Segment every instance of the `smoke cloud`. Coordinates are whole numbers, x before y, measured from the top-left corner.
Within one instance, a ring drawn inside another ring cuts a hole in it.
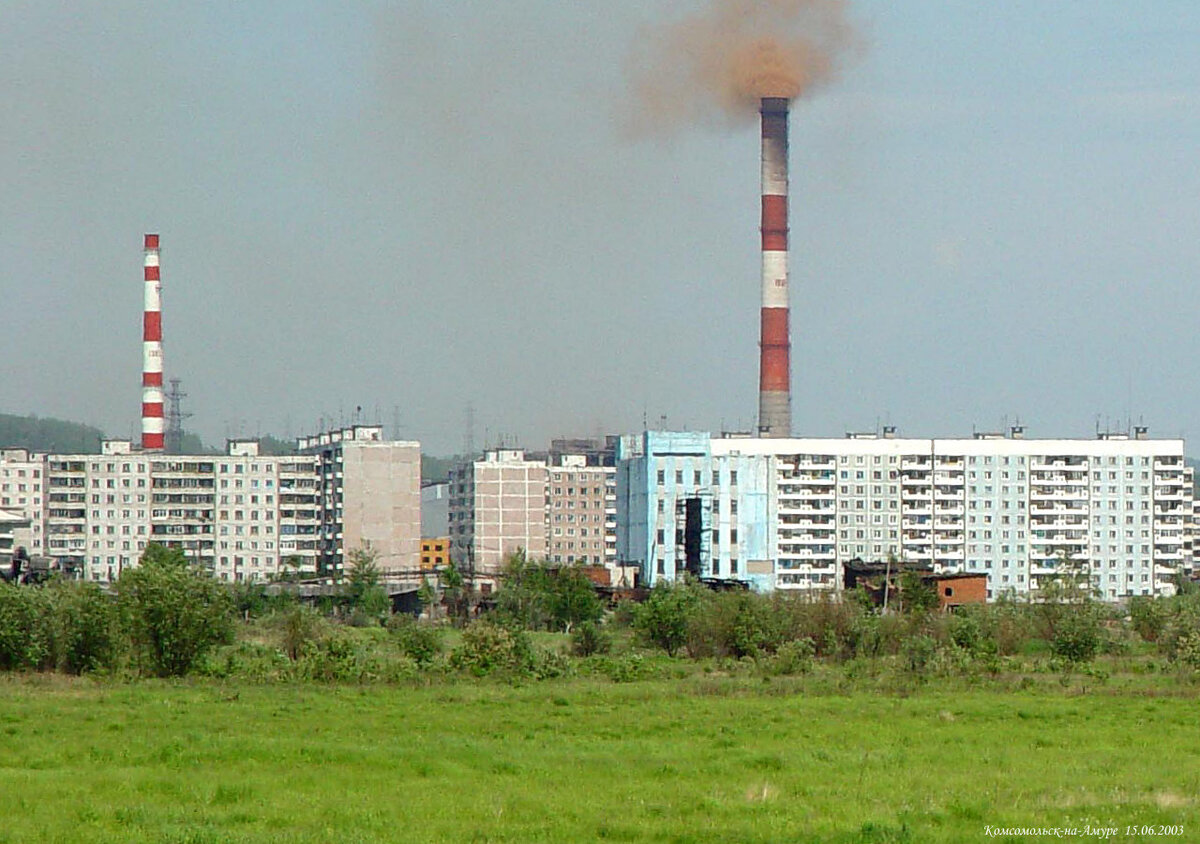
[[[630,121],[635,131],[661,131],[696,122],[728,124],[755,118],[761,97],[800,98],[836,77],[845,58],[857,48],[858,40],[848,15],[846,0],[712,0],[705,11],[682,20],[644,30],[635,47],[631,70],[635,109]]]

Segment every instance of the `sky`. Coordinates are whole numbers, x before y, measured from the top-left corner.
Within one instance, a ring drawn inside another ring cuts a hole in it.
[[[702,1],[608,0],[602,3],[452,0],[413,2],[96,3],[0,1],[0,411],[78,419],[125,437],[139,430],[142,233],[161,233],[166,377],[182,378],[191,427],[211,443],[261,433],[296,436],[342,422],[378,420],[435,455],[463,449],[470,404],[474,443],[543,447],[552,436],[631,432],[650,427],[750,430],[757,410],[759,140],[754,124],[631,133],[630,58],[639,39]],[[906,436],[955,436],[1021,422],[1032,436],[1084,436],[1142,421],[1158,436],[1200,435],[1200,393],[1193,389],[1200,255],[1200,5],[1191,0],[1012,0],[1004,3],[865,0],[850,4],[862,45],[837,79],[794,106],[791,127],[793,429],[800,436],[832,436],[893,424]]]

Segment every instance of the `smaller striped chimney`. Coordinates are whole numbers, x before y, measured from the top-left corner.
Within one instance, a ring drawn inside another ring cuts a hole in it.
[[[158,234],[145,234],[144,239],[144,303],[143,328],[142,420],[142,449],[146,451],[163,451],[165,442],[161,302],[161,294]]]

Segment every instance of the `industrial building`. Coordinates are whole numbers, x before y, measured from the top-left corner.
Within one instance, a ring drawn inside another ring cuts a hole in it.
[[[761,590],[836,590],[842,565],[855,558],[927,565],[937,572],[984,572],[988,598],[1034,595],[1041,578],[1053,576],[1066,564],[1081,567],[1104,599],[1172,593],[1174,574],[1191,570],[1192,469],[1184,464],[1182,439],[1150,440],[1144,427],[1130,435],[1101,435],[1094,439],[1025,439],[1023,429],[1015,428],[1006,435],[982,434],[960,439],[906,439],[887,428],[882,435],[849,435],[843,439],[758,438],[690,432],[648,432],[622,439],[618,451],[618,560],[639,566],[648,585],[690,571],[698,576],[744,580]]]

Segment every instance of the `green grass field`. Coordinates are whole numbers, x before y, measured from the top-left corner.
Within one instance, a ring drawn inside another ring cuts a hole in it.
[[[46,676],[0,680],[0,841],[175,842],[532,841],[926,842],[985,841],[985,826],[1071,826],[1182,825],[1185,834],[1168,840],[1200,840],[1200,732],[1193,695],[1109,689],[1083,695],[1047,687],[1024,691],[928,685],[908,695],[803,693],[809,680],[701,677],[620,684],[589,678],[524,684],[466,682],[417,687],[195,682],[118,684]]]

